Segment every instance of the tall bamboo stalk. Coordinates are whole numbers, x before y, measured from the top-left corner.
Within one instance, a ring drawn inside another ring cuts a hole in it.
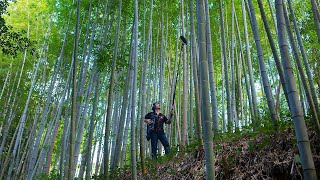
[[[256,92],[255,83],[253,77],[252,61],[251,60],[250,46],[248,33],[246,17],[245,5],[245,1],[243,0],[242,1],[242,6],[241,4],[242,10],[242,15],[243,19],[244,31],[246,47],[246,55],[248,66],[249,77],[251,90],[252,100],[253,110],[254,114],[252,117],[252,123],[256,123],[257,122],[259,117],[258,113],[258,109],[257,105],[258,105]],[[250,14],[249,12],[249,19],[251,19]]]
[[[111,75],[109,83],[108,102],[107,109],[106,124],[104,138],[104,152],[103,156],[104,166],[104,170],[103,174],[104,179],[109,179],[109,142],[108,144],[110,133],[110,128],[111,114],[113,97],[113,93],[115,78],[115,74],[117,59],[118,47],[119,33],[121,17],[122,4],[122,0],[119,0],[118,9],[118,15],[117,26],[115,43],[113,56],[112,63]]]
[[[286,31],[282,0],[275,0],[277,21],[278,33],[278,42],[280,49],[281,57],[285,75],[286,85],[288,91],[289,101],[290,106],[291,114],[295,128],[295,132],[296,134],[301,161],[302,166],[303,170],[304,178],[308,180],[317,179],[317,177],[314,164],[310,146],[310,142],[308,136],[307,130],[301,106],[299,102],[299,96],[298,96],[296,84],[291,63],[287,39],[286,35]]]
[[[211,128],[212,123],[211,121],[209,107],[210,105],[209,100],[209,96],[208,73],[208,62],[206,48],[206,42],[205,23],[205,19],[204,0],[197,0],[197,10],[198,30],[199,52],[200,68],[201,100],[202,110],[201,114],[202,120],[202,124],[204,139],[204,144],[206,164],[206,179],[215,179],[214,157],[213,142],[213,132]]]
[[[216,87],[214,79],[214,70],[212,52],[212,46],[211,33],[210,20],[210,16],[208,4],[208,0],[205,0],[206,21],[206,27],[207,49],[208,56],[209,74],[210,89],[211,107],[212,117],[213,121],[212,125],[215,132],[219,131],[218,118],[217,97],[216,94]]]
[[[283,9],[284,17],[287,29],[287,33],[289,38],[289,40],[294,58],[296,62],[299,73],[301,78],[302,84],[306,94],[309,106],[310,106],[311,112],[312,115],[314,120],[314,124],[316,129],[320,136],[320,126],[318,118],[318,115],[315,106],[315,104],[311,95],[311,94],[306,78],[302,65],[294,39],[287,11],[285,4],[283,4]]]
[[[132,109],[131,116],[131,161],[132,179],[135,180],[137,179],[137,171],[136,152],[136,144],[132,142],[135,142],[135,129],[134,131],[135,123],[135,107],[136,101],[135,103],[136,97],[135,95],[136,91],[137,72],[138,50],[138,5],[138,1],[136,0],[134,2],[134,45],[133,56],[134,62],[133,69],[133,85],[131,95],[132,100],[131,111]]]
[[[313,81],[313,76],[312,76],[310,67],[306,53],[303,43],[299,28],[298,27],[295,15],[294,10],[292,6],[291,0],[287,0],[289,7],[292,19],[294,26],[295,32],[298,42],[302,56],[306,72],[307,75],[310,88],[312,97],[314,102],[315,108],[318,114],[320,113],[319,106],[319,105],[315,88]]]
[[[259,33],[258,28],[255,11],[254,12],[254,7],[252,1],[253,0],[248,0],[249,8],[250,8],[251,20],[251,24],[255,40],[258,57],[259,67],[262,81],[264,89],[265,94],[267,99],[267,102],[271,118],[274,123],[279,119],[275,109],[275,105],[273,95],[272,93],[270,84],[269,79],[265,65],[264,59],[263,57],[263,53],[260,41],[260,37]]]

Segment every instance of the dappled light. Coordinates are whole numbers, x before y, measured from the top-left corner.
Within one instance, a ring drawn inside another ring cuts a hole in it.
[[[311,180],[320,179],[320,60],[320,0],[314,0],[92,0],[0,0],[0,180],[26,180],[39,179],[56,180],[93,179],[97,180],[130,179],[209,179],[302,179]]]

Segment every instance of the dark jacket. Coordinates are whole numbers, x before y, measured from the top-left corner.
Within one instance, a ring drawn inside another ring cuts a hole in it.
[[[161,113],[160,112],[157,116],[155,112],[149,112],[145,117],[145,119],[151,119],[153,121],[154,125],[154,127],[152,131],[160,133],[164,132],[163,126],[164,128],[164,123],[168,124],[169,123],[169,119],[164,115]]]

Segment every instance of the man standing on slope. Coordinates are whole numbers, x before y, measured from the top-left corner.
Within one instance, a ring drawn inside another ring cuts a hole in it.
[[[170,120],[173,115],[173,110],[172,108],[169,120],[164,114],[160,113],[160,104],[159,102],[155,102],[154,104],[153,102],[152,108],[153,112],[149,112],[145,117],[145,120],[144,120],[147,124],[147,138],[148,142],[151,138],[152,158],[153,159],[157,159],[158,140],[160,140],[160,141],[164,147],[165,151],[165,155],[170,153],[170,148],[168,140],[166,136],[165,137],[164,128],[163,130],[164,123],[166,124],[170,124],[171,122]]]

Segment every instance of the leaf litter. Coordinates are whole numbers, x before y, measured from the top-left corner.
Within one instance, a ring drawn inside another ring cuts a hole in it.
[[[280,180],[287,179],[298,180],[303,179],[303,174],[296,140],[293,128],[289,128],[285,131],[271,134],[259,134],[254,137],[245,136],[237,140],[229,140],[225,142],[216,143],[214,147],[216,151],[215,160],[215,175],[217,180],[232,179],[241,180],[239,179],[262,180],[269,179]],[[205,155],[203,147],[199,147],[191,153],[185,153],[173,156],[170,162],[156,165],[152,167],[148,167],[146,176],[139,172],[138,175],[138,179],[147,180],[152,180],[156,179],[163,180],[176,180],[181,179],[185,180],[189,179],[196,180],[201,180],[205,179]],[[309,137],[318,179],[320,178],[320,140],[315,131],[308,129]],[[119,179],[131,179],[131,171],[125,171],[120,175]]]

